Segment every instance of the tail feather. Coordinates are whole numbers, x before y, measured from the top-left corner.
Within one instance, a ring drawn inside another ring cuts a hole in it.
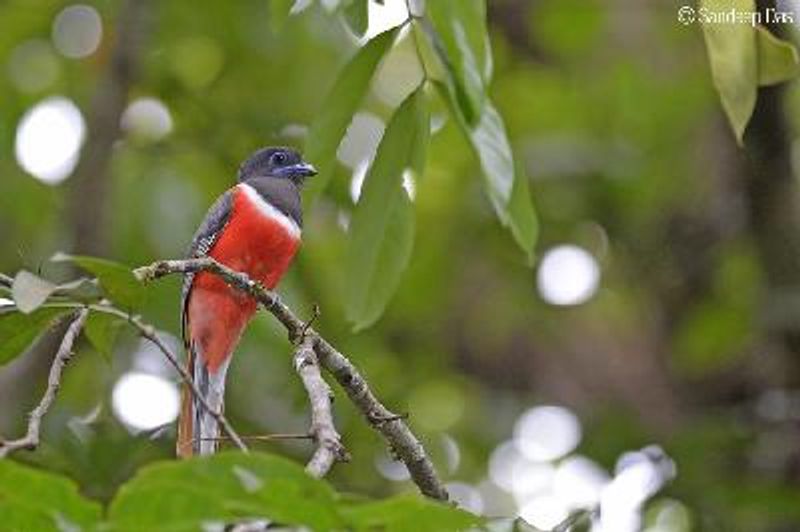
[[[184,384],[182,392],[182,404],[178,426],[177,456],[183,458],[187,458],[196,455],[207,455],[216,452],[219,442],[220,428],[216,419],[193,394],[188,384]],[[225,376],[227,372],[229,359],[224,362],[212,372],[203,361],[203,357],[198,356],[196,344],[192,343],[188,350],[188,360],[187,369],[192,376],[196,387],[209,406],[216,412],[222,412],[224,407]]]
[[[192,442],[193,438],[193,427],[191,409],[192,411],[191,398],[191,391],[186,383],[184,383],[181,392],[181,408],[178,423],[178,436],[176,444],[176,455],[180,458],[189,458],[194,454]]]

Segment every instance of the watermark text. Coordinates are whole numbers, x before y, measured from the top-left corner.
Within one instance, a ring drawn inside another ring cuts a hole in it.
[[[717,10],[702,6],[697,8],[687,5],[678,8],[677,15],[678,22],[687,26],[695,23],[706,24],[746,24],[754,27],[759,25],[784,23],[791,24],[795,23],[795,15],[793,11],[774,8],[768,8],[762,11],[738,9],[734,7]]]

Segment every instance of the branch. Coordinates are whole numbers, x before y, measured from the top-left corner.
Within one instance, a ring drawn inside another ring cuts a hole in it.
[[[320,365],[333,376],[345,390],[348,396],[365,417],[368,423],[382,435],[396,455],[406,466],[412,479],[424,495],[439,500],[448,500],[448,493],[440,480],[423,446],[406,424],[403,418],[391,412],[375,397],[364,378],[350,361],[314,330],[297,317],[288,306],[282,303],[279,297],[242,273],[232,270],[209,257],[185,260],[163,260],[137,269],[133,272],[139,280],[146,282],[171,274],[204,271],[216,274],[232,285],[247,293],[273,314],[287,330],[291,339],[303,338],[312,344]]]
[[[413,480],[423,494],[432,498],[445,501],[449,499],[446,489],[438,478],[434,467],[422,445],[406,424],[403,416],[392,413],[375,397],[364,378],[348,359],[334,348],[312,329],[307,332],[314,340],[315,350],[323,367],[333,375],[365,417],[368,423],[384,437],[390,447],[407,468]],[[284,312],[292,312],[281,303]]]
[[[88,309],[84,308],[77,311],[76,315],[70,324],[63,337],[50,369],[47,387],[39,403],[31,413],[28,423],[27,431],[24,437],[15,440],[5,441],[0,441],[0,459],[19,449],[33,450],[37,448],[39,444],[42,418],[46,415],[53,403],[61,383],[62,374],[65,367],[73,356],[72,348],[84,325],[89,313]]]
[[[335,462],[349,461],[349,454],[342,444],[340,436],[335,427],[331,410],[332,392],[321,376],[317,359],[313,349],[313,342],[308,338],[304,338],[295,351],[294,360],[295,369],[300,377],[308,394],[311,406],[311,424],[310,433],[314,438],[317,448],[306,468],[311,475],[318,478],[325,476]]]

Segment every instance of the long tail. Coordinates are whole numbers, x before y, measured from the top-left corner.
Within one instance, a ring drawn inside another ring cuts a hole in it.
[[[220,428],[216,420],[193,394],[188,384],[184,383],[182,391],[182,402],[178,426],[178,436],[176,454],[181,458],[187,458],[196,455],[214,454],[218,446],[220,433]],[[224,407],[224,401],[225,379],[229,360],[224,361],[215,371],[211,372],[197,351],[198,347],[193,342],[187,351],[187,369],[192,376],[196,386],[210,407],[217,412],[222,412]]]

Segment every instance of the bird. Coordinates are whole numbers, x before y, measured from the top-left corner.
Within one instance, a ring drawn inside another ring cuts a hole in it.
[[[236,184],[223,193],[211,206],[193,238],[187,254],[188,258],[210,257],[232,269],[244,273],[270,290],[274,289],[290,265],[300,245],[302,226],[301,190],[305,180],[317,173],[313,165],[306,162],[296,150],[286,147],[267,147],[258,150],[240,165]],[[244,292],[227,284],[222,278],[209,272],[185,273],[181,298],[181,330],[186,353],[186,368],[197,389],[211,408],[220,413],[224,406],[225,379],[232,356],[244,330],[256,311],[257,302]],[[188,384],[184,383],[178,424],[177,455],[182,458],[215,453],[218,446],[220,430],[216,419],[193,394]]]

